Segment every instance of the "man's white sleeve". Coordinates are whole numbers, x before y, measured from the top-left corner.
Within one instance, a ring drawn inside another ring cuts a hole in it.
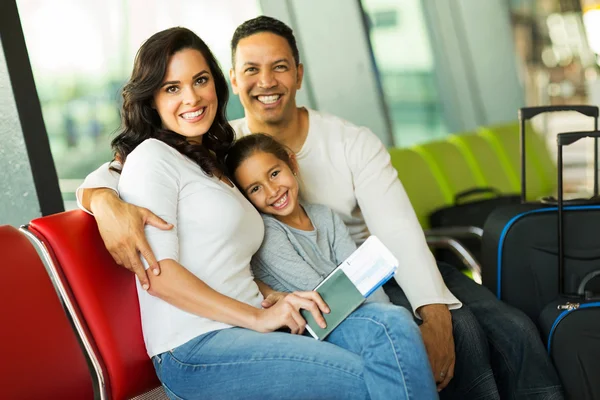
[[[345,153],[352,172],[356,198],[370,233],[375,235],[389,248],[399,261],[399,267],[395,275],[396,280],[405,293],[415,313],[420,306],[431,304],[447,304],[450,309],[459,308],[462,304],[447,288],[438,269],[434,258],[426,242],[424,234],[408,197],[398,177],[397,172],[391,164],[389,154],[379,139],[368,129],[362,127],[359,131],[347,136],[345,142]]]
[[[144,230],[147,240],[157,261],[169,259],[179,262],[179,234],[177,217],[178,213],[180,185],[179,171],[177,166],[178,158],[173,156],[174,150],[164,143],[153,140],[147,140],[141,144],[129,155],[119,183],[119,188],[123,200],[136,206],[151,209],[161,218],[169,223],[173,224],[174,228],[169,230],[162,230],[146,223]],[[144,257],[140,257],[146,269],[150,268]]]
[[[92,215],[91,211],[83,207],[82,203],[83,189],[105,188],[112,189],[119,195],[118,188],[117,190],[120,177],[120,174],[110,169],[111,166],[117,169],[121,170],[121,163],[114,161],[111,163],[105,163],[96,170],[92,172],[87,176],[82,184],[77,188],[76,192],[77,204],[80,209]]]

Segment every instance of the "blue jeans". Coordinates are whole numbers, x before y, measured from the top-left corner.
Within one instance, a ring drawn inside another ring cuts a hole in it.
[[[366,304],[355,311],[322,342],[309,337],[277,332],[265,334],[241,328],[232,328],[211,332],[200,336],[172,350],[152,358],[159,378],[171,399],[387,399],[437,399],[437,393],[419,330],[408,311],[391,305]]]
[[[438,267],[448,288],[463,304],[463,309],[451,311],[456,349],[456,361],[454,378],[440,394],[440,399],[503,399],[554,400],[563,399],[562,389],[559,379],[542,343],[539,333],[531,320],[522,312],[500,301],[486,288],[476,283],[449,264],[439,263]],[[394,304],[406,306],[409,302],[403,292],[395,283],[387,283],[384,289]]]

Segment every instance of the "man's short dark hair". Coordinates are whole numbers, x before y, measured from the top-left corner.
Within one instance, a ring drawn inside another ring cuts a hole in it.
[[[232,65],[235,65],[235,58],[237,46],[240,40],[258,33],[267,32],[275,34],[284,38],[288,42],[294,58],[296,66],[298,66],[300,62],[299,53],[295,37],[291,28],[281,21],[271,17],[265,16],[260,16],[253,19],[248,20],[238,26],[233,35],[231,42]]]

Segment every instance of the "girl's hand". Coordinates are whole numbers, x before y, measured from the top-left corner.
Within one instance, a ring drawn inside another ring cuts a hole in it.
[[[274,292],[270,294],[262,301],[261,306],[266,309],[274,305],[275,304],[284,297],[288,295],[290,293],[280,292]]]
[[[263,302],[264,309],[259,311],[255,330],[262,332],[270,332],[283,327],[289,328],[292,334],[301,334],[305,331],[306,322],[300,313],[301,309],[309,310],[320,327],[325,328],[326,324],[321,312],[329,313],[329,308],[317,292],[311,291],[309,292],[298,292],[288,293],[276,292],[269,295]]]

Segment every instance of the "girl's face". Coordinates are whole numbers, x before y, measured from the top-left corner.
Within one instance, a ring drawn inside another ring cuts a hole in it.
[[[161,86],[154,94],[153,105],[162,120],[163,127],[188,138],[188,141],[201,143],[202,137],[209,129],[213,122],[217,112],[218,100],[213,77],[205,59],[199,51],[194,49],[183,49],[172,55],[168,63],[166,73]]]
[[[286,163],[270,153],[257,151],[239,165],[235,172],[235,178],[240,188],[256,208],[261,212],[272,215],[281,220],[291,215],[300,208],[298,201],[299,186],[294,174],[296,168],[292,169]]]

